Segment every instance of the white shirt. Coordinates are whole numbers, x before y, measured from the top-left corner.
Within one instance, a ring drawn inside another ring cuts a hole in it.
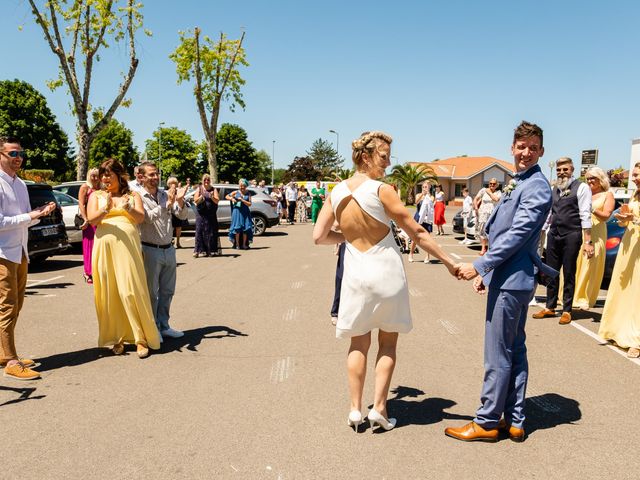
[[[286,200],[290,202],[292,201],[295,202],[297,201],[297,196],[298,192],[297,189],[291,187],[287,187],[286,190]]]
[[[144,193],[144,188],[137,180],[133,180],[128,182],[128,185],[131,191],[139,192],[142,196]]]
[[[470,195],[468,195],[464,198],[463,203],[462,214],[464,215],[468,215],[472,210],[473,200]]]
[[[433,224],[434,212],[434,204],[432,200],[430,195],[427,194],[423,197],[419,214],[418,223],[420,224],[424,223]]]
[[[21,264],[23,252],[28,257],[28,227],[39,223],[39,219],[32,220],[29,214],[31,207],[27,188],[25,184],[18,176],[12,177],[0,169],[0,257],[17,264]]]
[[[592,203],[592,195],[591,191],[589,187],[586,183],[581,182],[576,193],[578,202],[580,219],[581,219],[581,229],[590,229],[592,226],[592,219],[591,215]]]
[[[171,209],[167,208],[168,194],[165,190],[158,189],[155,197],[145,189],[141,189],[140,193],[145,213],[145,220],[139,225],[141,241],[158,245],[166,245],[171,243],[173,238],[172,214],[183,221],[187,218],[187,209],[179,206],[177,201],[174,202]]]

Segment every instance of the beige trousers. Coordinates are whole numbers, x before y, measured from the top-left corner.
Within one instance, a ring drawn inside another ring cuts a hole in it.
[[[11,360],[17,360],[18,356],[16,351],[14,333],[18,317],[23,304],[27,278],[28,263],[24,253],[20,264],[14,263],[0,257],[0,345],[1,349],[0,363],[3,364]]]

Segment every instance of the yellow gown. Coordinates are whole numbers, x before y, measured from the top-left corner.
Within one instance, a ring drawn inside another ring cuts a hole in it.
[[[127,211],[120,207],[113,207],[98,226],[95,235],[92,260],[94,296],[99,328],[98,346],[107,346],[122,342],[145,344],[152,349],[160,349],[160,338],[152,311],[143,261],[139,233],[134,220]],[[103,209],[106,204],[106,194],[101,191],[96,193],[98,197],[98,208]],[[133,196],[129,200],[132,207],[134,201]]]
[[[605,303],[598,334],[604,339],[612,340],[621,348],[640,347],[640,310],[637,305],[640,294],[640,226],[628,221],[627,229],[622,238],[613,271],[610,285]],[[640,219],[640,202],[635,199],[629,203],[630,210],[634,215],[636,219]]]
[[[573,305],[574,308],[589,308],[594,307],[599,293],[600,287],[604,273],[606,256],[606,249],[605,245],[607,237],[606,221],[601,220],[592,214],[591,218],[592,220],[591,237],[594,247],[594,253],[593,257],[589,258],[582,254],[578,255]],[[607,194],[603,192],[598,199],[593,202],[592,209],[597,210],[602,208],[606,200]]]

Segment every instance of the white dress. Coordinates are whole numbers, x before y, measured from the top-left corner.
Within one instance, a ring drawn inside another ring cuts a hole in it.
[[[363,335],[376,328],[389,332],[408,333],[412,328],[412,324],[406,275],[400,253],[390,228],[387,235],[379,242],[364,253],[345,240],[344,272],[342,282],[340,304],[336,332],[337,338],[346,338]],[[339,205],[349,197],[353,198],[364,212],[388,227],[391,222],[377,193],[382,183],[368,179],[351,193],[345,181],[340,183],[331,191],[331,203],[335,213]]]

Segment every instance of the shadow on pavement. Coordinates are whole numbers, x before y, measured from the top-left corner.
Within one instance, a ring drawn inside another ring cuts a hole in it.
[[[248,336],[248,335],[226,326],[207,326],[203,327],[184,331],[184,336],[176,339],[172,338],[164,338],[160,351],[155,353],[162,354],[177,351],[182,351],[183,347],[187,350],[196,352],[199,345],[203,339],[218,339],[230,337]]]
[[[577,320],[586,320],[586,319],[590,320],[594,323],[600,323],[602,314],[597,312],[591,311],[573,310],[571,313],[572,319]]]
[[[265,231],[262,236],[263,237],[271,237],[282,236],[286,236],[289,234],[283,231],[276,231],[268,230],[270,231]]]
[[[525,408],[526,418],[524,428],[528,435],[540,429],[547,429],[566,424],[572,424],[580,420],[582,416],[578,401],[553,393],[548,393],[541,395],[527,398]]]
[[[48,259],[42,262],[34,262],[29,265],[29,273],[49,272],[68,269],[76,267],[83,264],[82,260],[61,259],[58,257]]]
[[[47,397],[44,395],[31,396],[36,390],[36,388],[17,388],[2,386],[0,386],[0,391],[6,391],[18,393],[20,394],[18,398],[1,403],[0,407],[8,405],[17,403],[28,400],[34,400],[41,399]]]
[[[390,391],[396,396],[388,400],[387,405],[389,415],[397,419],[396,429],[408,425],[427,425],[441,422],[445,419],[458,420],[472,420],[474,417],[449,413],[444,411],[456,405],[453,400],[436,397],[430,398],[417,399],[426,393],[419,389],[403,386],[398,386]],[[416,400],[406,400],[410,398],[415,398]]]
[[[60,282],[62,283],[44,284],[39,284],[32,286],[27,286],[25,290],[25,295],[39,295],[38,290],[45,289],[64,289],[70,286],[75,285],[74,283],[66,282]]]
[[[225,326],[208,326],[184,331],[184,336],[178,339],[166,338],[162,344],[160,351],[152,351],[152,355],[162,354],[176,351],[180,351],[184,348],[190,351],[197,351],[197,347],[203,339],[218,339],[230,337],[249,336],[241,332]],[[65,367],[71,367],[81,365],[95,361],[107,356],[113,356],[110,349],[106,347],[95,347],[82,350],[57,354],[46,357],[33,359],[42,364],[37,370],[41,372],[53,370]],[[136,349],[135,345],[125,344],[125,352],[135,354]]]

